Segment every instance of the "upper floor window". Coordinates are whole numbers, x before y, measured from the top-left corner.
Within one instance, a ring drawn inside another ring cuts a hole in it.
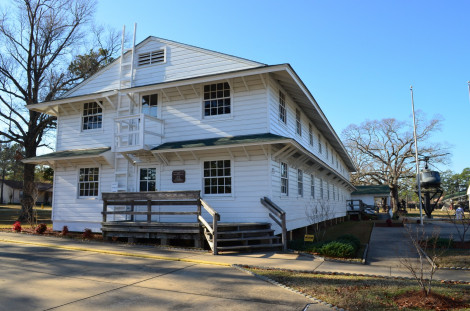
[[[322,149],[321,138],[320,134],[318,134],[318,147],[320,155],[322,153]]]
[[[163,63],[165,60],[165,51],[166,50],[162,49],[161,50],[153,51],[154,52],[143,53],[138,55],[138,65],[141,66],[158,63]]]
[[[303,171],[300,169],[298,169],[298,195],[302,197],[303,195]]]
[[[287,118],[285,100],[285,95],[283,92],[279,91],[279,118],[282,122],[286,124],[287,122]]]
[[[204,115],[209,116],[227,114],[231,114],[231,107],[230,88],[228,82],[220,83],[204,86]]]
[[[301,119],[301,115],[300,110],[296,109],[296,133],[301,136],[302,134]]]
[[[89,103],[84,103],[83,113],[82,120],[82,130],[97,129],[102,128],[102,108],[95,102],[91,102]]]
[[[281,167],[280,165],[281,171],[281,195],[288,195],[288,165],[285,163],[281,162]]]
[[[150,116],[157,117],[158,101],[158,94],[152,94],[148,95],[143,95],[142,98],[142,113]]]
[[[217,160],[215,161],[204,161],[204,194],[232,194],[231,160]]]
[[[79,197],[98,197],[99,181],[99,170],[98,166],[93,168],[80,168],[79,171],[79,182],[78,180]]]
[[[311,124],[309,123],[308,131],[309,135],[309,142],[310,146],[313,146],[313,129]]]

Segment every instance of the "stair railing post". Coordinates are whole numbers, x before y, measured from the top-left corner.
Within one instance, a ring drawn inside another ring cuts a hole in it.
[[[218,215],[216,214],[214,215],[213,216],[213,254],[216,255],[218,254],[217,247],[217,219]]]
[[[286,215],[285,213],[281,215],[282,229],[282,237],[283,251],[286,252],[287,250],[287,237],[286,220]]]
[[[103,210],[102,217],[103,223],[105,223],[107,219],[107,200],[103,200]]]

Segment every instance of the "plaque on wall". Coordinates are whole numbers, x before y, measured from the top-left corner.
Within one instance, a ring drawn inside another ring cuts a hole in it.
[[[185,181],[185,170],[174,170],[176,171],[172,171],[172,182],[175,183],[184,183]]]

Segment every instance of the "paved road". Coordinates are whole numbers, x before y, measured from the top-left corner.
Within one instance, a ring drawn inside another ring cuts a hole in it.
[[[302,310],[307,304],[313,302],[303,296],[266,282],[231,267],[183,262],[148,259],[54,248],[37,245],[9,243],[0,243],[0,310],[228,310]],[[332,310],[323,305],[313,305],[307,310]]]

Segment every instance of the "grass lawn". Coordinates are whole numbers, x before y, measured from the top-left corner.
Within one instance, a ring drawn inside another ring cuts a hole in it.
[[[366,310],[370,311],[377,310],[426,310],[419,308],[403,308],[403,304],[395,302],[394,298],[407,292],[419,289],[418,288],[416,281],[368,277],[314,274],[293,272],[274,270],[250,269],[254,273],[268,277],[280,283],[322,300],[329,303],[348,310]],[[470,286],[459,284],[446,284],[435,282],[432,288],[432,292],[454,298],[465,302],[461,306],[451,310],[469,310],[470,304]],[[421,298],[417,299],[415,294],[415,302],[419,303],[425,300]],[[430,310],[437,310],[433,306]]]
[[[441,267],[466,267],[470,268],[470,249],[448,249],[440,256],[436,259],[436,264]]]
[[[0,205],[0,228],[6,228],[10,229],[15,221],[16,221],[20,213],[21,205]],[[38,218],[37,223],[44,223],[48,225],[48,227],[52,227],[51,216],[51,206],[42,208],[40,207],[35,207],[34,210],[36,213]],[[21,225],[26,225],[25,223]]]

